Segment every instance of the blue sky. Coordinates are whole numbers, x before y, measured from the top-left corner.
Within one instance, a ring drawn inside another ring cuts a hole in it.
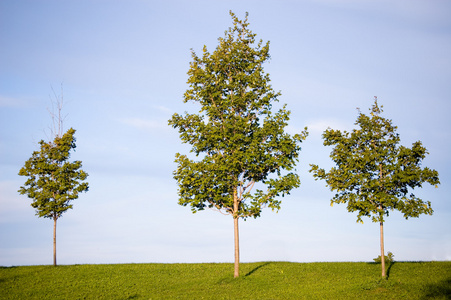
[[[249,11],[250,28],[264,41],[270,41],[271,62],[265,68],[271,77],[273,89],[282,91],[279,103],[286,103],[292,112],[289,130],[293,134],[308,125],[310,134],[303,144],[297,169],[301,179],[301,186],[283,199],[280,212],[264,210],[261,218],[240,222],[241,258],[243,262],[270,260],[303,262],[322,261],[370,261],[379,254],[379,226],[368,219],[363,225],[356,223],[356,215],[348,213],[344,205],[330,206],[331,193],[321,181],[314,181],[308,171],[310,162],[328,168],[332,166],[329,156],[330,150],[322,145],[321,133],[329,126],[336,129],[351,130],[357,116],[357,106],[366,113],[376,95],[384,108],[384,116],[394,121],[405,147],[420,139],[430,152],[423,165],[439,171],[441,183],[438,189],[425,185],[416,195],[432,202],[435,215],[406,220],[399,213],[393,212],[385,223],[385,249],[394,253],[396,260],[451,260],[450,146],[451,42],[451,1],[386,0],[212,1],[108,1],[104,0],[80,1],[26,1],[2,0],[0,7],[0,265],[21,265],[50,264],[52,255],[52,220],[36,217],[30,199],[16,192],[26,179],[16,174],[43,138],[47,140],[50,134],[51,119],[47,110],[51,106],[52,88],[59,94],[62,85],[65,103],[65,129],[76,128],[77,148],[71,158],[83,160],[83,169],[89,173],[90,190],[74,201],[74,208],[59,219],[57,233],[59,264],[167,262],[233,262],[233,218],[209,210],[192,214],[189,208],[177,205],[177,186],[172,177],[174,153],[188,153],[189,147],[180,142],[177,132],[166,124],[174,112],[193,111],[199,107],[182,103],[192,49],[199,52],[205,44],[211,51],[232,23],[228,10],[232,10],[241,18]]]

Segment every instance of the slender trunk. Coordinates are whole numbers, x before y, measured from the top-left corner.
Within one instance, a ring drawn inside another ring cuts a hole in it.
[[[238,217],[234,217],[234,235],[235,253],[234,272],[234,278],[240,277],[239,276],[239,259],[240,261],[239,254],[239,238],[238,221]]]
[[[383,227],[383,223],[381,220],[380,225],[380,237],[381,255],[381,259],[382,277],[385,278],[386,276],[385,263],[384,246],[384,240]]]
[[[382,212],[380,212],[380,239],[381,255],[381,259],[382,277],[384,278],[386,277],[385,264],[384,244],[383,224]],[[379,176],[380,176],[381,183],[382,185],[383,173],[383,168],[381,163],[380,166],[380,172]],[[382,205],[381,205],[379,207],[382,211]]]
[[[239,259],[240,261],[239,254],[239,234],[238,221],[239,219],[238,214],[239,204],[237,194],[235,188],[234,195],[234,202],[233,206],[234,215],[233,213],[234,223],[234,250],[235,254],[234,269],[234,278],[240,277],[239,276]]]
[[[57,265],[56,256],[56,232],[57,218],[55,215],[53,218],[54,222],[53,231],[53,265],[55,266]]]

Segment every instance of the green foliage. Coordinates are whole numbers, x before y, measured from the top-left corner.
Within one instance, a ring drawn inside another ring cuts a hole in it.
[[[243,263],[242,268],[244,276],[235,279],[230,275],[233,264],[138,264],[50,266],[0,267],[0,299],[432,299],[448,299],[450,294],[451,262],[396,262],[392,267],[388,280],[379,278],[378,265],[370,263],[305,263],[271,262]]]
[[[373,222],[384,222],[384,216],[388,216],[390,210],[400,210],[406,219],[410,217],[417,217],[421,214],[433,214],[430,201],[426,202],[414,195],[412,190],[426,182],[432,185],[439,184],[438,172],[425,167],[421,169],[421,163],[428,152],[419,140],[413,144],[411,148],[399,146],[400,139],[391,120],[381,117],[382,107],[378,106],[376,99],[369,116],[360,112],[355,124],[359,127],[351,132],[329,129],[323,133],[324,146],[334,146],[330,156],[336,165],[328,172],[314,164],[310,166],[315,178],[325,180],[332,191],[337,191],[330,203],[347,203],[348,212],[358,212],[357,221],[362,222],[362,217],[366,216],[371,218]]]
[[[184,96],[184,102],[192,101],[200,104],[200,111],[196,114],[174,114],[168,124],[179,130],[181,140],[193,146],[191,151],[199,160],[190,159],[187,155],[177,153],[175,162],[179,165],[173,175],[179,186],[179,204],[185,206],[190,205],[193,212],[209,208],[216,209],[224,213],[243,218],[260,216],[263,207],[269,207],[277,211],[280,207],[280,202],[277,197],[286,195],[300,184],[298,175],[292,172],[297,161],[300,149],[299,143],[308,135],[306,131],[291,136],[284,131],[288,123],[290,113],[285,106],[273,114],[272,106],[280,94],[271,88],[269,75],[264,72],[263,65],[269,58],[269,42],[263,44],[261,40],[255,45],[255,35],[248,29],[247,14],[244,21],[240,20],[231,12],[234,26],[227,31],[224,38],[219,38],[219,44],[214,52],[210,53],[204,45],[202,57],[192,51],[193,60],[190,65],[188,82],[189,87]]]
[[[386,264],[390,264],[394,262],[394,256],[392,252],[388,252],[387,255],[384,255],[385,262]],[[377,256],[379,257],[373,259],[375,263],[376,263],[380,264],[382,260],[381,257],[381,255]]]
[[[56,136],[53,142],[48,142],[40,141],[40,151],[34,151],[31,157],[20,170],[19,175],[28,177],[24,185],[20,188],[18,192],[27,196],[34,200],[30,205],[36,209],[36,214],[40,217],[58,219],[63,213],[72,208],[71,201],[78,198],[78,194],[88,190],[88,183],[83,181],[87,178],[88,174],[81,169],[82,165],[81,161],[68,162],[71,150],[76,148],[74,133],[75,135],[75,130],[71,128],[62,136]]]

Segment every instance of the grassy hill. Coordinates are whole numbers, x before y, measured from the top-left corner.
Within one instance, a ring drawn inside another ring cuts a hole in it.
[[[0,299],[223,299],[451,299],[451,261],[443,262],[396,262],[390,266],[387,280],[380,278],[380,265],[369,263],[306,263],[272,262],[246,263],[241,264],[241,278],[233,279],[233,264],[223,263],[185,264],[134,264],[88,265],[40,266],[0,267]]]

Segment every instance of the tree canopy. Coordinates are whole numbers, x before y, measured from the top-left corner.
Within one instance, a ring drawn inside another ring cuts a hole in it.
[[[191,151],[196,157],[191,158],[184,154],[177,153],[175,162],[179,165],[173,174],[179,185],[179,204],[191,207],[193,212],[209,208],[215,209],[237,218],[259,217],[264,206],[278,211],[281,202],[277,197],[289,194],[291,190],[300,184],[299,176],[293,172],[299,154],[301,141],[308,135],[306,129],[298,134],[291,135],[285,132],[290,113],[285,105],[273,112],[273,105],[281,94],[273,90],[270,84],[269,74],[264,72],[263,64],[269,60],[269,42],[263,44],[262,39],[256,44],[255,35],[248,27],[247,14],[245,20],[240,20],[231,12],[234,26],[227,30],[224,37],[218,39],[219,44],[211,54],[204,45],[202,56],[198,56],[193,50],[188,76],[189,89],[184,93],[184,103],[191,101],[200,104],[200,112],[193,114],[174,114],[168,123],[178,130],[182,141],[193,146]]]
[[[383,251],[383,227],[384,218],[393,210],[401,211],[406,219],[424,214],[433,214],[430,201],[424,201],[416,196],[412,190],[422,186],[424,182],[434,185],[439,184],[438,172],[426,167],[422,168],[421,163],[428,153],[426,148],[422,146],[421,141],[413,142],[411,149],[400,145],[400,138],[391,120],[381,117],[382,109],[375,98],[370,114],[366,115],[360,112],[355,124],[359,127],[351,132],[329,129],[323,132],[324,146],[334,146],[330,156],[336,166],[327,171],[312,163],[310,171],[315,178],[325,180],[330,189],[336,193],[331,200],[331,205],[340,203],[347,204],[348,212],[358,212],[357,221],[363,223],[362,217],[370,217],[373,222],[380,222],[381,228],[381,242]]]
[[[73,207],[71,201],[77,198],[79,193],[88,190],[88,183],[83,181],[87,178],[88,174],[79,168],[83,167],[81,161],[69,162],[70,150],[76,148],[75,139],[74,134],[75,130],[71,128],[61,137],[56,137],[53,142],[48,142],[40,141],[40,151],[34,151],[31,157],[20,170],[19,175],[28,177],[25,185],[20,188],[19,193],[26,195],[33,200],[31,206],[36,208],[36,213],[39,217],[52,218],[58,218],[65,212]]]

